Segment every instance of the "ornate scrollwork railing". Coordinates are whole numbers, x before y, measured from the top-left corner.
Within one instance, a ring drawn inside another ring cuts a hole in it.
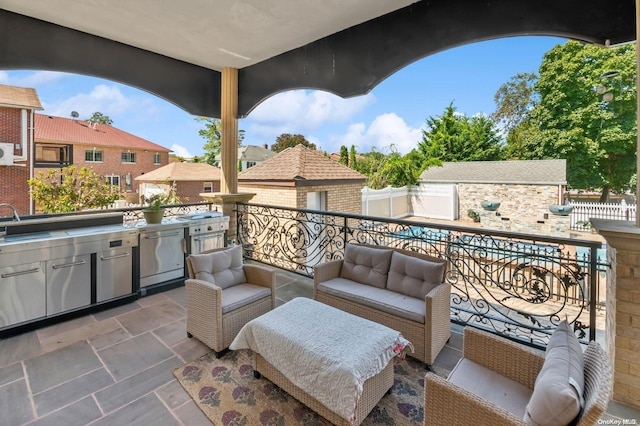
[[[603,306],[604,297],[601,293],[608,266],[597,242],[538,236],[391,219],[240,203],[238,207],[238,236],[248,258],[312,277],[314,264],[343,257],[345,244],[349,243],[372,244],[421,252],[448,260],[447,282],[452,285],[451,320],[464,324],[470,323],[533,345],[545,346],[551,332],[562,319],[568,319],[580,339],[595,340],[597,310]]]

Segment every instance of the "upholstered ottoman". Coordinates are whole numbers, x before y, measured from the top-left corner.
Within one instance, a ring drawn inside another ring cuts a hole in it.
[[[300,401],[333,423],[340,425],[359,425],[378,402],[393,385],[393,359],[411,344],[397,331],[307,298],[297,298],[247,323],[230,345],[230,350],[251,349],[254,353],[254,369]]]

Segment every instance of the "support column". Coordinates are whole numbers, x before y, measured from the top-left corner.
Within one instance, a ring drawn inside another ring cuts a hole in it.
[[[223,68],[221,82],[221,168],[222,172],[221,177],[221,193],[234,194],[237,192],[238,144],[238,121],[237,117],[238,105],[238,70],[234,68]]]
[[[640,409],[640,230],[632,221],[618,221],[598,219],[591,219],[591,223],[605,239],[607,243],[607,259],[612,268],[607,272],[607,295],[605,337],[605,348],[612,362],[614,375],[613,400],[635,407]]]
[[[640,50],[638,44],[640,40],[640,0],[636,0],[636,70],[636,76],[640,75]],[[637,135],[637,164],[636,171],[637,175],[640,174],[640,132]],[[637,123],[640,123],[640,85],[637,84]],[[636,204],[640,204],[640,185],[637,185],[636,194]],[[636,227],[640,227],[640,214],[636,214]]]

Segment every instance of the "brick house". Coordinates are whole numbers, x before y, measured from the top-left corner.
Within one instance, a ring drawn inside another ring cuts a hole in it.
[[[251,203],[275,205],[285,207],[300,208],[361,214],[361,188],[367,177],[332,160],[319,151],[309,149],[301,144],[283,151],[271,158],[238,174],[238,192],[256,193]]]
[[[78,119],[57,117],[34,113],[43,109],[35,89],[0,85],[0,151],[8,153],[0,158],[0,203],[8,203],[14,206],[20,215],[35,213],[29,194],[28,179],[48,170],[74,164],[79,168],[85,166],[104,176],[133,202],[137,202],[137,189],[133,185],[133,177],[168,164],[170,150],[161,146],[106,124],[92,124]],[[0,211],[0,217],[6,216],[5,211]]]
[[[110,181],[112,185],[119,187],[130,202],[138,202],[137,189],[134,185],[133,178],[168,164],[170,150],[154,143],[121,130],[110,125],[74,119],[35,114],[35,160],[36,176],[38,170],[75,164],[77,168],[84,167],[90,168]]]
[[[27,182],[30,176],[30,164],[28,160],[33,138],[33,123],[36,110],[42,110],[42,106],[35,89],[3,85],[0,85],[0,149],[2,153],[0,160],[0,203],[8,203],[15,207],[18,213],[22,215],[30,213],[29,188]],[[0,213],[0,217],[10,216],[11,212],[2,210]]]
[[[189,203],[207,201],[198,194],[203,193],[211,193],[220,191],[220,180],[221,172],[219,168],[203,163],[172,162],[172,163],[136,177],[134,179],[138,185],[138,193],[142,195],[149,195],[160,190],[165,192],[171,184],[176,184],[176,194],[180,199],[181,202]]]

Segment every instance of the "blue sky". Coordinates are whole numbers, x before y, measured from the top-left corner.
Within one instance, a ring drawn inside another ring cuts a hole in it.
[[[246,131],[245,144],[261,145],[274,143],[277,136],[283,133],[302,134],[324,151],[338,152],[341,145],[355,145],[358,152],[368,152],[374,149],[388,153],[392,147],[404,154],[418,145],[427,117],[440,115],[451,101],[459,112],[469,116],[480,113],[489,114],[495,110],[494,96],[498,88],[519,72],[537,72],[544,53],[565,39],[549,37],[512,37],[466,45],[426,57],[396,72],[364,96],[346,99],[322,91],[300,90],[285,92],[271,97],[254,109],[248,117],[239,121],[239,128]],[[4,84],[36,88],[46,114],[70,118],[71,111],[77,111],[82,119],[90,117],[97,110],[111,117],[114,126],[168,148],[183,156],[202,155],[203,140],[197,133],[202,126],[192,116],[174,105],[143,91],[111,81],[73,74],[36,70],[12,71],[0,70],[0,84]]]

